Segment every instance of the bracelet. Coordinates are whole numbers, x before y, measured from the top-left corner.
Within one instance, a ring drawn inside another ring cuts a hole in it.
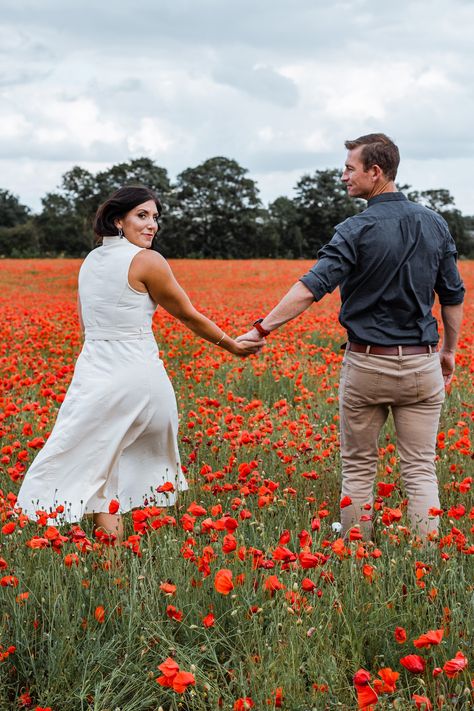
[[[215,345],[220,345],[226,336],[226,333],[224,332],[222,332],[222,336],[219,341],[216,342]]]
[[[252,325],[260,334],[261,336],[266,337],[270,335],[270,331],[266,330],[261,324],[264,318],[260,318],[255,321]]]

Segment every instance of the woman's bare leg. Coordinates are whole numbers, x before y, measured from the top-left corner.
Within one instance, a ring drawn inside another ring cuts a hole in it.
[[[102,512],[93,514],[94,527],[97,529],[99,528],[109,534],[113,534],[117,537],[116,542],[120,544],[123,540],[123,535],[124,533],[122,516]]]

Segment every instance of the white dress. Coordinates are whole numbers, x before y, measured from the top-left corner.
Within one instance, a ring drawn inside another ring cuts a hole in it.
[[[85,513],[108,512],[111,499],[119,500],[121,513],[145,505],[167,506],[174,503],[177,492],[188,487],[182,472],[177,444],[178,417],[175,395],[161,359],[150,323],[156,306],[148,294],[136,291],[128,283],[130,263],[141,248],[118,236],[103,238],[103,245],[92,251],[82,264],[79,275],[79,292],[85,332],[84,344],[76,364],[74,374],[51,435],[27,472],[18,497],[18,504],[29,518],[35,518],[37,510],[50,511],[63,504],[64,512],[59,519],[78,522]],[[176,490],[158,494],[157,488],[170,481]]]

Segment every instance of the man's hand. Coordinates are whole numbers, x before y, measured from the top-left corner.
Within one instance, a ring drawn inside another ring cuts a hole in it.
[[[241,335],[235,339],[237,342],[246,341],[257,341],[257,342],[262,340],[262,337],[260,333],[254,328],[252,328],[252,329],[244,334]],[[264,339],[262,343],[265,343]]]
[[[443,377],[444,379],[445,387],[448,387],[451,383],[453,376],[455,368],[455,352],[441,349],[439,354]]]
[[[265,344],[265,339],[258,333],[258,339],[249,339],[241,336],[234,341],[234,346],[231,352],[235,355],[245,358],[253,354],[258,354]]]

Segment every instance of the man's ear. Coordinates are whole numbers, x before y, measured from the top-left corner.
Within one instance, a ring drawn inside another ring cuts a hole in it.
[[[374,181],[378,180],[384,176],[383,172],[379,165],[375,164],[371,167],[372,175]]]

